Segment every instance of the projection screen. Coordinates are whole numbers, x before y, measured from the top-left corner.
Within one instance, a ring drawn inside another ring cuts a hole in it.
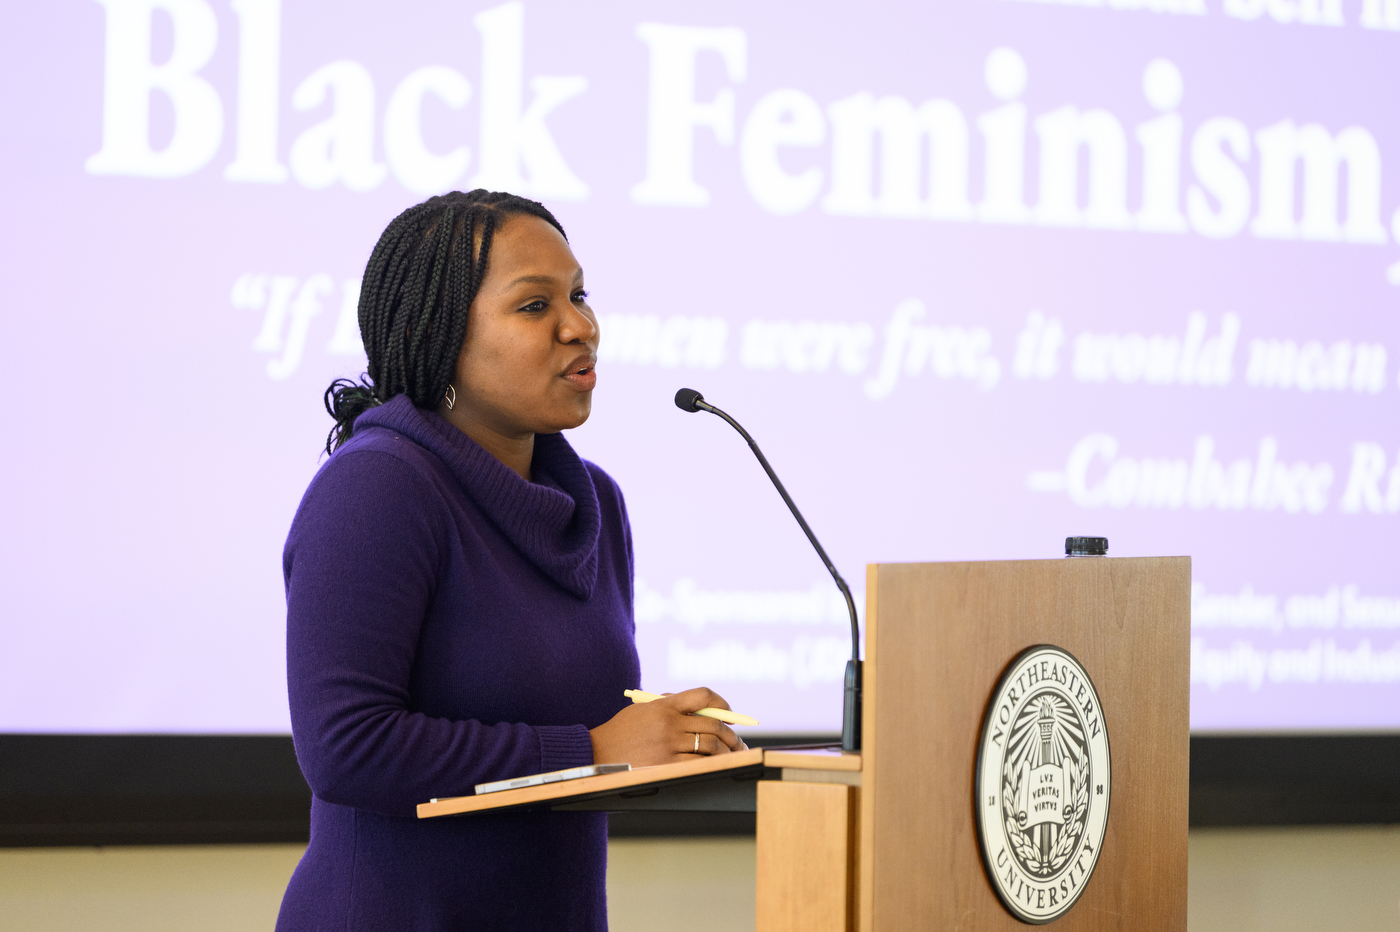
[[[649,691],[709,684],[775,732],[835,731],[848,638],[842,600],[743,441],[717,419],[677,411],[674,390],[692,386],[749,427],[862,602],[867,562],[1058,558],[1066,535],[1106,535],[1113,555],[1192,555],[1192,728],[1198,731],[1387,730],[1400,726],[1400,419],[1400,196],[1392,174],[1399,166],[1400,0],[948,0],[932,3],[335,3],[306,0],[104,0],[10,5],[3,15],[6,372],[11,400],[5,486],[0,732],[287,732],[281,548],[299,496],[324,459],[326,384],[365,369],[355,312],[361,270],[380,231],[401,210],[436,192],[485,186],[539,198],[559,214],[583,267],[603,334],[593,417],[569,441],[620,481],[636,540],[636,632]]]

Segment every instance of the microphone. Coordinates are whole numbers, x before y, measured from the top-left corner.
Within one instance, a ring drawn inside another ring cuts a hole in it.
[[[682,388],[676,393],[675,404],[683,411],[694,413],[702,410],[714,414],[729,423],[746,441],[831,575],[845,599],[849,613],[852,639],[852,655],[846,666],[842,735],[842,751],[859,751],[861,747],[862,677],[859,643],[859,625],[856,607],[850,589],[833,564],[755,441],[739,423],[724,411],[705,402],[701,393],[689,388]]]

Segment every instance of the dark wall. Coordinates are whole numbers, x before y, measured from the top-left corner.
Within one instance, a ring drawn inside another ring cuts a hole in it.
[[[306,842],[310,794],[297,765],[289,736],[132,736],[0,735],[0,846]],[[1400,735],[1347,735],[1339,736],[1192,737],[1190,822],[1194,826],[1237,826],[1400,823]],[[612,816],[612,833],[619,836],[745,834],[754,831],[752,813],[630,813]],[[802,743],[804,736],[771,736],[749,742],[755,745]]]

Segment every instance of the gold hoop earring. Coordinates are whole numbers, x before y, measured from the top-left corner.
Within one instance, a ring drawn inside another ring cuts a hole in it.
[[[457,393],[456,395],[455,387],[449,384],[445,397],[446,404],[449,410],[454,410]]]

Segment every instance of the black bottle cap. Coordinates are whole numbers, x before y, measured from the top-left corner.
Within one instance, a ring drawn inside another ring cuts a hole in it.
[[[1108,539],[1101,537],[1067,537],[1065,541],[1065,552],[1067,556],[1101,556],[1106,554],[1108,550]]]

